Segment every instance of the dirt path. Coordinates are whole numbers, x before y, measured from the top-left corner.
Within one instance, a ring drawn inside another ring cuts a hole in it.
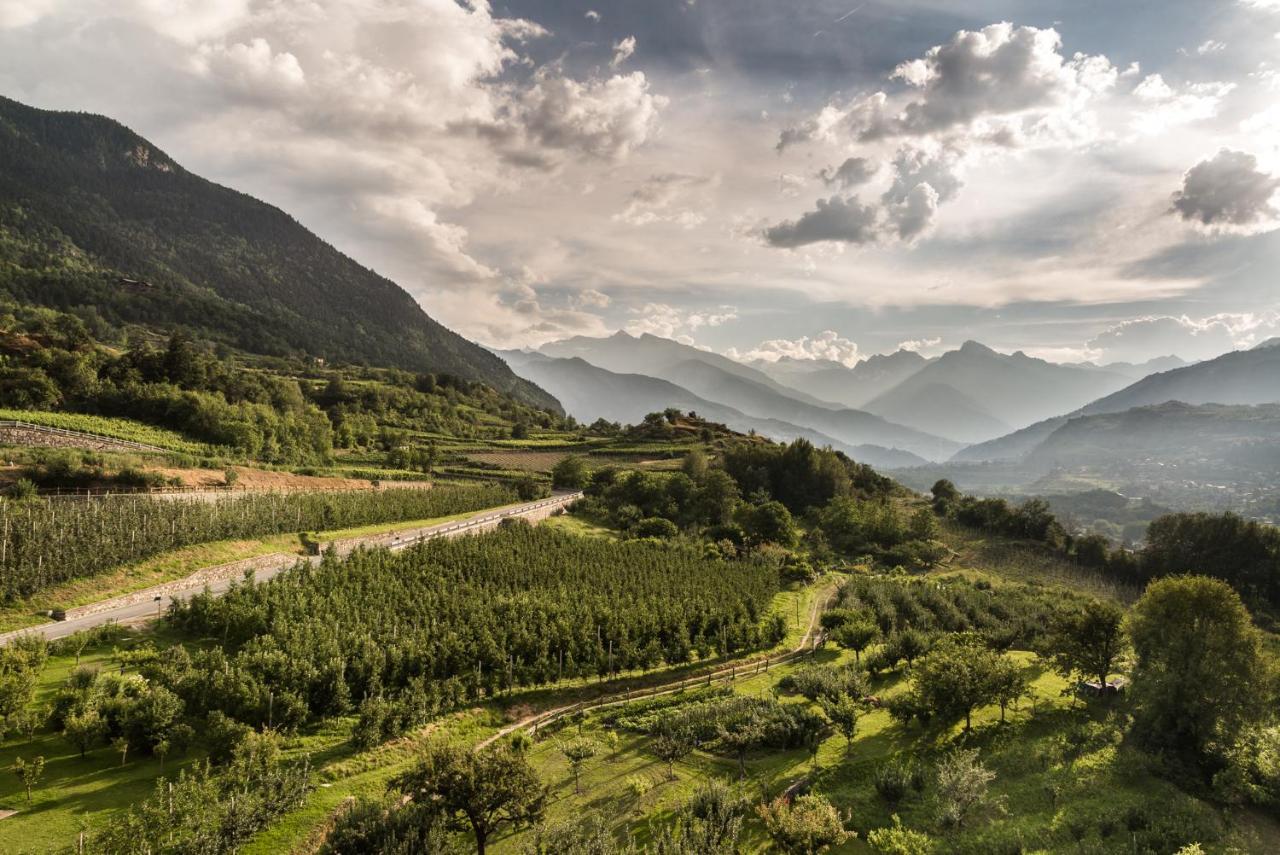
[[[823,634],[820,625],[821,614],[828,608],[838,589],[838,582],[832,581],[825,584],[814,598],[805,632],[796,646],[791,650],[773,657],[749,657],[724,664],[707,673],[684,677],[649,687],[610,693],[594,699],[557,707],[527,716],[509,725],[477,744],[477,749],[481,749],[519,730],[536,729],[552,724],[564,716],[629,702],[638,699],[672,694],[697,685],[703,685],[757,673],[774,665],[785,663],[809,653],[817,645]]]

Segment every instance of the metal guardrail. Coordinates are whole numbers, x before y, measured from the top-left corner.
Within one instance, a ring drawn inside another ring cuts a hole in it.
[[[519,516],[544,507],[563,506],[583,497],[584,493],[579,491],[538,502],[531,505],[523,505],[478,518],[472,518],[448,525],[442,528],[435,528],[402,541],[398,540],[389,546],[390,550],[400,550],[452,532],[474,528],[496,520]]]
[[[31,423],[18,420],[0,420],[0,429],[8,427],[32,430],[39,432],[120,445],[139,450],[151,451],[165,453],[169,450],[158,446],[82,431],[78,431]]]

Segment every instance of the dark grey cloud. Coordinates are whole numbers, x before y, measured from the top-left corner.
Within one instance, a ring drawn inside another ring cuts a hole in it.
[[[1272,200],[1280,188],[1280,176],[1274,176],[1260,170],[1255,156],[1246,152],[1223,149],[1211,159],[1200,162],[1185,173],[1182,188],[1174,193],[1172,211],[1183,219],[1211,229],[1245,232],[1269,230],[1276,227],[1280,214]]]
[[[764,236],[766,242],[772,246],[783,248],[794,248],[820,242],[835,242],[855,244],[865,244],[875,242],[879,235],[879,214],[876,207],[862,204],[857,197],[832,196],[828,199],[818,199],[815,210],[805,213],[795,220],[786,221],[765,229]]]
[[[837,167],[821,169],[818,177],[829,186],[835,185],[847,189],[858,186],[867,182],[876,175],[879,169],[878,165],[866,157],[849,157]]]

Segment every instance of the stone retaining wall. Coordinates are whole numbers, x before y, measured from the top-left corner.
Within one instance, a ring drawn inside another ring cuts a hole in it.
[[[36,427],[28,427],[7,425],[0,427],[0,444],[29,447],[68,448],[95,451],[118,451],[131,452],[139,450],[135,445],[102,437],[41,430]]]

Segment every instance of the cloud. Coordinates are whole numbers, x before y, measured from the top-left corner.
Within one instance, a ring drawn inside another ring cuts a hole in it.
[[[1217,40],[1209,39],[1199,44],[1195,50],[1197,54],[1202,56],[1220,52],[1226,49],[1226,43]]]
[[[765,243],[778,248],[794,248],[814,243],[829,242],[864,245],[893,241],[912,242],[927,232],[932,225],[940,204],[954,197],[962,185],[957,173],[962,156],[958,150],[923,142],[901,145],[892,160],[893,180],[876,205],[865,203],[856,195],[843,196],[837,195],[817,201],[815,209],[800,216],[763,229]],[[869,167],[860,163],[849,171],[861,175]],[[829,183],[838,183],[838,171]]]
[[[1190,84],[1179,91],[1168,85],[1160,74],[1147,75],[1134,89],[1133,94],[1140,103],[1131,122],[1135,129],[1144,134],[1155,134],[1173,127],[1210,118],[1216,116],[1222,100],[1237,87],[1233,83],[1213,82]]]
[[[775,339],[764,341],[752,349],[742,352],[732,348],[725,353],[732,359],[751,361],[758,360],[774,362],[784,358],[800,360],[822,360],[838,362],[848,367],[855,365],[860,359],[858,346],[855,342],[841,336],[836,331],[826,330],[812,337],[804,336],[793,340]]]
[[[656,126],[659,112],[668,100],[650,92],[648,81],[642,72],[579,81],[562,75],[553,69],[542,69],[535,75],[531,85],[516,92],[507,107],[503,119],[482,128],[489,136],[500,141],[518,160],[531,144],[549,152],[572,153],[609,161],[620,160],[646,141]]]
[[[932,338],[914,339],[902,341],[898,343],[896,349],[901,350],[919,353],[936,348],[942,343],[941,337],[934,337]]]
[[[1172,211],[1184,220],[1193,222],[1212,232],[1258,233],[1280,227],[1280,212],[1272,202],[1280,186],[1280,177],[1265,173],[1258,169],[1256,157],[1245,152],[1222,149],[1211,159],[1200,162],[1185,173],[1182,188],[1173,194]]]
[[[859,245],[873,243],[880,238],[879,211],[873,206],[863,205],[857,197],[834,196],[817,200],[815,209],[805,213],[796,219],[782,222],[764,229],[763,236],[768,245],[781,248],[794,248],[818,242],[833,242]]]
[[[1087,342],[1088,356],[1098,362],[1144,362],[1161,356],[1174,355],[1193,361],[1209,359],[1235,349],[1245,349],[1280,332],[1280,313],[1271,311],[1258,313],[1220,314],[1197,320],[1185,316],[1146,316],[1123,322],[1110,327]]]
[[[779,194],[785,198],[794,198],[799,196],[807,182],[805,176],[786,172],[779,174],[778,179]]]
[[[584,13],[584,18],[593,22],[599,22],[602,16],[598,11],[591,9]]]
[[[604,308],[608,307],[612,301],[610,297],[606,294],[594,289],[586,289],[576,295],[573,302],[579,307]]]
[[[953,148],[932,149],[909,145],[900,148],[894,159],[894,181],[881,198],[891,231],[901,240],[911,241],[923,234],[930,226],[940,203],[948,201],[957,194],[962,185],[957,172],[962,155]]]
[[[613,55],[609,66],[616,69],[634,54],[637,42],[635,36],[628,36],[613,45]]]
[[[976,137],[1023,143],[1038,138],[1056,139],[1083,133],[1080,115],[1095,97],[1113,87],[1119,73],[1106,57],[1077,54],[1067,59],[1060,52],[1062,42],[1056,30],[1014,26],[1004,21],[976,31],[959,30],[948,43],[931,48],[923,57],[899,64],[890,77],[907,85],[906,94],[892,97],[882,90],[841,104],[830,103],[815,116],[781,132],[778,149],[809,140],[829,138],[837,128],[864,142],[893,137],[927,136],[964,129]]]
[[[1096,122],[1089,112],[1101,95],[1113,89],[1120,73],[1106,57],[1078,53],[1068,58],[1061,53],[1061,40],[1056,30],[1014,26],[1004,21],[976,31],[960,30],[947,43],[930,48],[922,57],[899,64],[889,77],[906,85],[905,91],[892,95],[884,90],[862,95],[845,102],[832,101],[812,116],[780,133],[778,151],[804,141],[837,142],[846,137],[865,145],[901,140],[893,160],[893,179],[875,206],[855,196],[835,196],[818,201],[814,210],[765,230],[766,243],[786,249],[827,240],[859,245],[897,241],[912,244],[931,230],[941,205],[954,198],[962,185],[959,175],[972,152],[985,149],[1004,150],[1028,146],[1075,145],[1096,138]],[[839,170],[820,173],[825,182],[847,189],[869,179],[870,161],[862,157],[846,160]]]
[[[836,185],[845,189],[849,189],[867,183],[875,176],[879,168],[877,164],[865,157],[849,157],[836,168],[826,168],[820,171],[819,176],[828,186]]]
[[[464,218],[476,201],[502,197],[545,182],[547,174],[583,164],[618,165],[651,138],[666,101],[641,73],[574,76],[556,62],[538,67],[527,54],[527,43],[550,36],[536,21],[500,14],[485,0],[308,0],[304,3],[180,0],[113,0],[109,3],[48,0],[19,4],[0,0],[0,52],[6,56],[4,87],[8,93],[40,105],[86,108],[116,117],[156,140],[189,168],[284,207],[342,250],[399,282],[439,319],[463,333],[494,341],[517,330],[516,321],[602,330],[599,319],[572,316],[542,300],[512,297],[505,284],[511,276],[488,247],[481,261]]]
[[[629,194],[627,206],[611,219],[637,226],[643,226],[659,223],[673,223],[684,228],[692,228],[702,223],[705,218],[701,213],[679,204],[694,192],[713,183],[710,177],[675,172],[652,174]]]
[[[647,303],[640,307],[630,309],[630,313],[638,317],[625,324],[625,331],[633,335],[649,334],[690,345],[694,344],[693,333],[705,327],[717,327],[738,317],[736,308],[729,306],[721,306],[715,309],[691,311],[663,303]]]

